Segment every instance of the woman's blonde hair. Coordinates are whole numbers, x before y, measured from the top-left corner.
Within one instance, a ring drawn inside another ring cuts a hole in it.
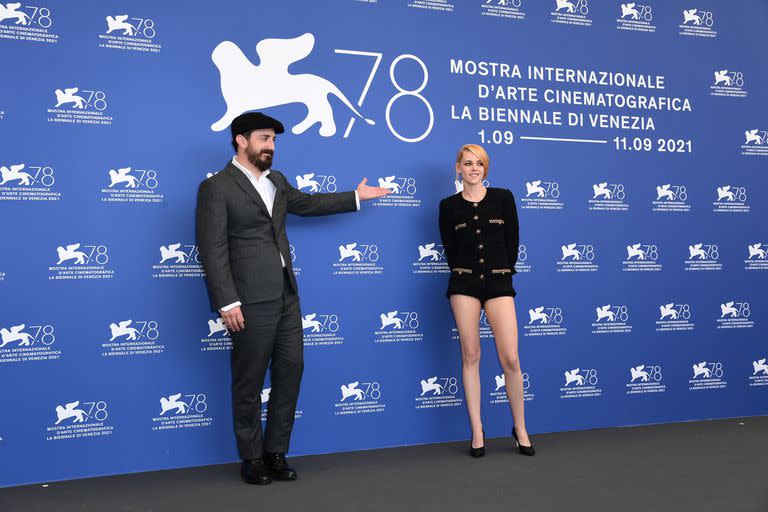
[[[460,166],[464,150],[465,151],[468,151],[481,161],[483,163],[484,171],[483,179],[486,179],[487,177],[489,166],[489,158],[485,150],[481,146],[474,144],[467,144],[462,146],[458,152],[456,159],[456,164]]]

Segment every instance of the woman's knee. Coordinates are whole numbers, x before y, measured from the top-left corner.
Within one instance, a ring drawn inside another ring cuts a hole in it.
[[[520,363],[519,358],[517,354],[509,354],[501,357],[501,362],[503,369],[507,372],[520,372]]]
[[[465,366],[471,366],[478,365],[480,361],[481,355],[481,349],[479,344],[475,345],[477,346],[462,347],[461,354],[462,352],[462,361]]]

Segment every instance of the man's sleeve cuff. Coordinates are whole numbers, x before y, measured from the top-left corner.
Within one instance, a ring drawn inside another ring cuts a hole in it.
[[[356,206],[358,212],[360,209],[360,203],[359,196],[357,190],[354,191],[355,194]]]
[[[222,313],[230,310],[234,308],[242,305],[241,302],[237,301],[233,303],[228,305],[221,308],[220,307],[220,312],[222,312]]]

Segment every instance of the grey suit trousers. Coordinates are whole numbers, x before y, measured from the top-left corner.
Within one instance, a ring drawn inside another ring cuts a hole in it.
[[[285,268],[283,292],[279,298],[271,301],[242,305],[245,327],[242,331],[232,333],[233,349],[231,353],[232,401],[237,448],[242,460],[259,458],[266,453],[288,453],[303,369],[303,334],[299,298],[291,285],[287,273]],[[261,393],[270,359],[271,363],[271,390],[267,407],[266,436],[262,431],[262,408]]]

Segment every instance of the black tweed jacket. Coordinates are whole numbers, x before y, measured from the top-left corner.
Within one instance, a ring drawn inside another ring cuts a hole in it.
[[[471,281],[503,278],[508,280],[516,272],[514,267],[518,257],[519,237],[519,226],[514,197],[509,189],[493,188],[489,187],[485,196],[479,203],[465,200],[459,192],[440,201],[439,216],[440,232],[448,264],[451,269],[451,278],[471,279]]]

